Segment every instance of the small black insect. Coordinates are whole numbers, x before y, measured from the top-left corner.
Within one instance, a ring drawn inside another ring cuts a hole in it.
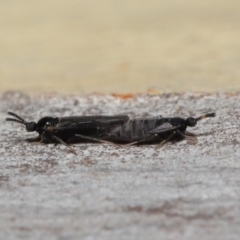
[[[200,120],[211,117],[215,117],[215,113],[209,113],[196,118],[190,117],[185,119],[179,117],[167,118],[160,116],[148,118],[136,118],[130,119],[128,115],[105,116],[87,116],[65,117],[58,118],[50,117],[45,117],[39,120],[37,123],[33,122],[28,122],[16,114],[11,112],[7,113],[15,118],[7,118],[6,121],[13,121],[25,125],[28,132],[32,132],[36,131],[39,135],[37,139],[44,143],[58,142],[68,146],[75,154],[75,151],[67,145],[67,143],[82,140],[87,140],[99,142],[123,142],[129,145],[152,142],[160,142],[159,146],[170,140],[176,140],[188,137],[195,137],[196,135],[187,131],[187,127],[194,127],[197,123]]]
[[[211,117],[215,117],[215,113],[209,113],[196,118],[190,117],[185,119],[179,117],[167,118],[160,116],[153,117],[149,118],[140,118],[130,119],[123,124],[120,125],[114,129],[110,131],[105,139],[112,141],[116,141],[125,142],[129,144],[127,145],[132,145],[141,143],[156,142],[160,142],[159,146],[169,140],[175,140],[182,139],[186,137],[196,137],[196,135],[187,131],[186,132],[187,127],[192,127],[196,126],[197,122],[200,120]]]
[[[61,143],[67,146],[67,143],[73,142],[81,140],[87,140],[100,142],[104,142],[104,140],[101,140],[101,137],[107,134],[117,127],[122,125],[130,119],[127,115],[105,116],[83,116],[61,117],[45,117],[41,118],[38,122],[28,122],[16,114],[12,112],[7,113],[15,118],[6,118],[6,121],[10,121],[17,122],[26,126],[26,130],[29,132],[36,132],[40,135],[34,140],[40,140],[40,142],[48,143],[57,142]],[[72,148],[71,150],[75,152]]]

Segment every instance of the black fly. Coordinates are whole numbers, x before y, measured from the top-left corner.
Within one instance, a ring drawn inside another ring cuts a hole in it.
[[[130,119],[128,115],[105,116],[79,116],[55,118],[53,117],[45,117],[40,119],[37,123],[33,122],[28,122],[16,114],[11,112],[7,113],[15,118],[7,118],[6,121],[13,121],[25,125],[28,132],[32,132],[36,131],[39,135],[38,139],[42,142],[48,143],[55,142],[61,143],[67,146],[75,153],[75,151],[67,145],[67,143],[82,140],[88,140],[98,142],[121,142],[128,143],[128,145],[132,145],[141,143],[158,142],[159,146],[170,140],[175,140],[182,139],[186,137],[195,137],[196,135],[187,131],[187,127],[192,127],[196,126],[198,121],[206,118],[215,117],[215,113],[209,113],[196,118],[190,117],[185,119],[179,117],[167,118],[160,116],[148,118],[136,118]]]
[[[40,135],[35,139],[41,142],[48,143],[58,142],[63,144],[67,146],[75,153],[75,151],[66,144],[68,143],[83,140],[102,142],[101,137],[107,134],[117,127],[122,125],[130,119],[127,115],[105,116],[83,116],[61,117],[62,118],[54,117],[45,117],[41,118],[38,122],[28,122],[16,114],[12,112],[7,113],[14,118],[8,118],[5,120],[10,121],[17,122],[26,126],[26,130],[29,132],[36,132]]]

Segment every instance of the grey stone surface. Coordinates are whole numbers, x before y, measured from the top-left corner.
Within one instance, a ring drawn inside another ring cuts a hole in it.
[[[104,95],[90,95],[86,97],[49,95],[34,97],[8,92],[0,95],[0,125],[1,131],[0,140],[0,239],[150,239],[239,239],[240,229],[240,149],[239,123],[240,113],[239,104],[240,94],[231,95],[221,94],[205,95],[201,94],[139,95],[126,100]],[[197,143],[185,141],[174,143],[168,143],[156,150],[154,145],[131,146],[114,146],[106,144],[80,143],[72,146],[79,155],[73,155],[65,146],[50,144],[30,143],[25,141],[26,138],[35,136],[35,134],[26,132],[23,126],[5,122],[9,109],[27,119],[36,121],[46,115],[57,116],[103,114],[129,114],[133,116],[161,115],[166,116],[197,116],[210,111],[216,111],[216,118],[203,120],[191,131],[195,133],[210,133],[199,137]]]

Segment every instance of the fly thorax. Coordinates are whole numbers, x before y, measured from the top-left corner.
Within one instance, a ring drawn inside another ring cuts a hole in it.
[[[185,119],[176,117],[177,118],[172,118],[170,121],[171,125],[175,127],[178,127],[178,130],[183,131],[185,131],[187,127],[186,121]]]
[[[54,126],[56,126],[56,125],[59,121],[59,119],[57,118],[47,117],[43,117],[45,118],[40,119],[37,124],[37,126],[38,130],[37,130],[39,133],[40,134],[46,131],[53,131]]]
[[[51,134],[48,132],[43,130],[41,134],[39,134],[42,142],[46,143],[50,143],[55,141],[55,140],[52,135],[53,134]]]

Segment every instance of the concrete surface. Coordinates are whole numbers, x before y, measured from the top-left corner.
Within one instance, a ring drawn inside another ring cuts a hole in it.
[[[239,66],[240,58],[240,0],[234,0],[183,0],[179,1],[171,0],[130,0],[112,1],[108,0],[96,1],[83,0],[79,1],[53,0],[42,1],[18,0],[0,0],[0,91],[13,90],[21,90],[29,93],[50,92],[73,93],[82,94],[91,93],[96,91],[106,93],[118,92],[127,93],[145,92],[150,88],[165,92],[206,91],[240,91],[240,70]]]
[[[206,95],[198,94],[141,95],[125,100],[107,95],[91,95],[84,97],[73,96],[45,95],[30,97],[20,93],[8,92],[0,95],[0,147],[0,239],[140,239],[239,239],[240,232],[240,145],[239,127],[240,111],[239,106],[240,94],[233,95],[221,94]],[[216,111],[216,118],[203,120],[191,131],[195,133],[207,133],[199,138],[197,143],[183,141],[176,143],[168,143],[156,150],[154,145],[131,146],[114,146],[106,144],[81,143],[72,145],[79,155],[73,155],[65,146],[49,144],[29,143],[25,139],[36,135],[25,132],[23,125],[5,122],[9,110],[14,111],[28,120],[37,120],[45,115],[58,116],[100,114],[129,114],[137,116],[157,115],[172,116],[197,116],[207,112]]]

